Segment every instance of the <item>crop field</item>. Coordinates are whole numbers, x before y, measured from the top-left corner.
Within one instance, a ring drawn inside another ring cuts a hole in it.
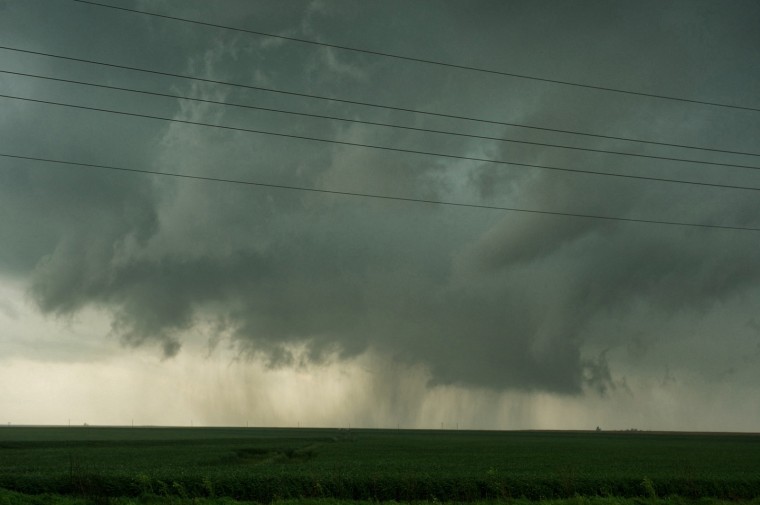
[[[0,432],[0,492],[0,503],[15,503],[9,496],[46,495],[118,503],[128,499],[189,501],[196,503],[228,499],[264,502],[295,500],[322,500],[464,502],[491,500],[533,500],[626,498],[640,501],[676,496],[686,499],[754,500],[760,497],[760,435],[742,435],[606,432],[514,432],[223,428],[1,427]]]

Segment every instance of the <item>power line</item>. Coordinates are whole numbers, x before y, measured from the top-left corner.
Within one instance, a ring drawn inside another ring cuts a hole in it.
[[[760,228],[710,224],[628,218],[599,215],[562,212],[499,206],[414,198],[324,189],[232,179],[184,174],[97,164],[76,162],[37,157],[0,153],[2,157],[8,158],[59,164],[124,172],[172,177],[210,182],[217,182],[289,190],[387,200],[472,208],[568,217],[651,224],[688,227],[745,231],[760,231]]]
[[[261,91],[290,96],[295,96],[388,110],[451,119],[461,120],[493,125],[512,127],[597,138],[655,145],[660,146],[681,148],[712,152],[753,156],[760,156],[760,153],[747,152],[682,144],[639,139],[620,136],[597,134],[554,128],[472,117],[379,104],[356,100],[298,92],[282,90],[273,88],[205,78],[184,74],[167,72],[105,62],[36,51],[21,49],[0,45],[0,49],[96,65],[151,74],[184,79],[257,91]]]
[[[128,112],[36,99],[0,94],[0,97],[24,101],[120,115],[214,128],[258,134],[356,147],[411,154],[488,163],[493,164],[536,168],[555,171],[650,181],[739,190],[760,191],[760,188],[752,187],[692,181],[626,174],[621,174],[526,163],[469,156],[457,155],[360,143],[268,131],[256,129],[229,126]]]
[[[672,156],[662,156],[583,147],[543,142],[539,142],[472,134],[428,128],[414,127],[374,121],[360,120],[328,115],[292,111],[274,108],[199,98],[166,93],[147,91],[124,87],[101,84],[13,71],[0,70],[0,73],[41,79],[113,90],[177,99],[241,108],[301,116],[392,128],[428,133],[432,133],[485,140],[514,143],[529,145],[625,156],[670,161],[737,168],[760,169],[760,167],[747,165],[680,158]]]
[[[363,49],[347,46],[327,43],[306,39],[272,34],[270,33],[233,27],[179,17],[97,3],[89,0],[74,0],[74,2],[167,19],[204,26],[290,41],[378,56],[463,70],[543,82],[609,92],[696,104],[750,111],[760,112],[760,108],[664,95],[622,89],[540,77],[530,75],[464,65],[385,52]]]

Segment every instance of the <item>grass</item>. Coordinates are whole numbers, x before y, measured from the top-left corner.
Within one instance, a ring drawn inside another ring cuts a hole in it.
[[[0,489],[0,505],[165,505],[253,505],[257,502],[235,500],[228,498],[189,498],[145,496],[136,498],[128,497],[111,498],[98,500],[90,498],[72,497],[56,495],[28,495]],[[760,505],[760,500],[745,501],[741,502],[707,498],[698,499],[668,498],[657,498],[648,500],[638,498],[602,497],[578,497],[566,499],[545,500],[538,502],[520,499],[485,500],[473,502],[469,505],[669,505]],[[274,500],[270,505],[398,505],[397,501],[359,501],[330,498],[319,498],[315,499]],[[453,505],[458,502],[411,501],[412,505],[429,505],[433,503],[440,505]]]
[[[676,495],[681,500],[752,500],[760,496],[760,436],[750,435],[560,432],[490,432],[375,430],[200,428],[39,428],[5,427],[0,428],[0,487],[30,497],[45,494],[69,500],[81,498],[109,503],[224,503],[224,499],[282,503],[303,503],[356,503],[371,501],[479,502],[486,499],[519,504],[521,499],[538,500],[596,500],[604,498],[620,503],[673,503]],[[581,505],[603,505],[611,502],[583,501]],[[15,503],[0,496],[0,505]]]

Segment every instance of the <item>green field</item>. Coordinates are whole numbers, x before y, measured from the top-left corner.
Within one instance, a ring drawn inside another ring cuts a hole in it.
[[[638,501],[677,496],[686,499],[752,500],[760,497],[760,435],[685,434],[633,432],[510,432],[225,428],[4,427],[0,429],[0,489],[8,490],[0,498],[0,505],[14,502],[7,496],[36,495],[54,495],[117,503],[139,497],[145,504],[157,499],[203,503],[224,497],[268,503],[279,500],[449,501],[587,499],[594,497],[630,498]]]

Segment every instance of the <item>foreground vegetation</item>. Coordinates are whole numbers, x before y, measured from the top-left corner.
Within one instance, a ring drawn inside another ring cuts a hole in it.
[[[198,498],[186,499],[175,497],[168,498],[155,496],[104,498],[97,499],[56,495],[29,495],[0,489],[0,505],[94,505],[155,505],[253,505],[257,502],[236,501],[230,498]],[[760,505],[760,499],[748,501],[721,500],[716,498],[687,499],[679,497],[645,499],[641,498],[596,497],[577,497],[552,500],[532,501],[523,498],[494,500],[484,500],[468,503],[468,505]],[[270,505],[399,505],[395,500],[385,502],[350,500],[331,498],[302,498],[286,500],[275,500]],[[417,505],[429,505],[431,501],[418,501],[409,503]],[[453,505],[459,502],[431,502],[440,505]]]
[[[746,435],[560,432],[494,432],[292,429],[108,428],[102,427],[51,428],[0,427],[0,505],[35,503],[173,503],[220,504],[240,500],[262,502],[340,504],[364,501],[493,502],[517,504],[522,500],[570,500],[563,503],[594,505],[654,503],[716,503],[720,500],[752,500],[760,497],[760,436]]]
[[[467,505],[635,505],[760,505],[760,500],[741,502],[704,498],[697,500],[690,500],[682,498],[656,498],[652,499],[601,497],[578,497],[536,502],[523,499],[512,499],[477,501]],[[103,504],[111,505],[252,505],[256,502],[235,501],[229,498],[195,498],[191,499],[151,497],[146,496],[137,498],[122,497],[96,500],[97,505]],[[0,489],[0,505],[93,505],[92,499],[57,495],[28,495]],[[271,505],[399,505],[396,501],[382,502],[374,502],[325,498],[308,498],[291,500],[275,500]],[[439,505],[448,505],[456,502],[435,502]],[[431,502],[421,501],[412,503],[427,505]]]
[[[98,499],[52,495],[27,495],[0,489],[0,505],[172,505],[253,505],[257,502],[235,500],[228,498],[198,498],[186,499],[175,497],[152,497],[148,496],[138,497],[102,498]],[[639,498],[601,497],[578,497],[568,499],[545,500],[537,502],[524,499],[513,499],[491,500],[472,502],[467,505],[760,505],[760,499],[739,502],[707,498],[697,499],[686,499],[678,497],[645,499]],[[328,498],[277,500],[270,505],[399,505],[394,501],[381,502],[375,501],[358,501]],[[429,505],[431,501],[414,501],[409,504]],[[441,505],[453,505],[458,502],[431,502]]]

